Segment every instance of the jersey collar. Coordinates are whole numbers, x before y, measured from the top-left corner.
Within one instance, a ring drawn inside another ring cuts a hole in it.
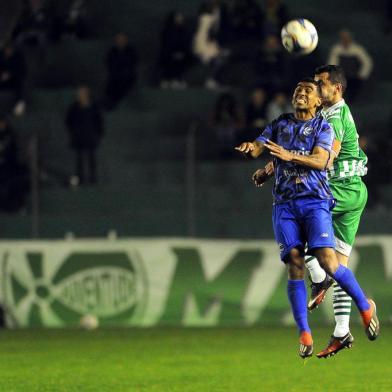
[[[342,99],[336,103],[332,106],[327,109],[323,109],[322,112],[326,115],[339,108],[345,105],[345,101],[342,97]]]

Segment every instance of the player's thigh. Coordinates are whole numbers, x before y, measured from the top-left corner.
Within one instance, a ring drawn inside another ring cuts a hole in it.
[[[303,252],[296,248],[292,248],[289,252],[285,260],[287,268],[288,274],[288,278],[291,280],[300,280],[304,279],[305,273],[305,262]]]
[[[351,252],[359,226],[361,217],[367,201],[367,189],[364,183],[362,181],[356,189],[350,189],[347,193],[345,199],[336,200],[338,209],[333,211],[333,225],[336,242],[336,248],[338,252],[348,257]]]
[[[336,250],[342,254],[348,257],[351,253],[352,247],[355,241],[355,237],[357,233],[362,213],[362,210],[354,210],[352,211],[348,211],[333,218],[333,226],[336,244]]]
[[[336,204],[332,212],[334,218],[340,215],[353,210],[358,211],[362,211],[365,207],[367,201],[368,195],[367,189],[365,183],[359,178],[352,182],[346,183],[345,182],[339,183],[340,182],[332,183],[330,186],[332,193],[336,201]]]
[[[303,213],[303,225],[306,235],[309,254],[314,254],[313,250],[317,248],[334,248],[335,246],[334,236],[332,222],[332,217],[330,209],[332,201],[330,200],[312,199],[306,206]]]
[[[290,252],[294,248],[298,248],[302,255],[305,243],[304,234],[299,223],[296,218],[293,210],[289,202],[280,204],[274,205],[273,210],[273,227],[276,240],[279,246],[281,260],[285,262]]]
[[[338,261],[338,263],[343,265],[347,267],[348,265],[349,260],[349,256],[345,255],[339,250],[336,247],[336,254]],[[336,243],[336,239],[335,237],[335,241]]]

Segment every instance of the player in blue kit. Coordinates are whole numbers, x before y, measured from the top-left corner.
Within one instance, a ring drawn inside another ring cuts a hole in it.
[[[316,112],[321,103],[321,93],[319,84],[309,77],[299,82],[294,92],[292,102],[295,112],[281,116],[270,124],[255,141],[243,143],[235,149],[256,158],[261,155],[265,150],[269,150],[274,159],[275,181],[273,192],[273,226],[275,237],[279,245],[281,260],[286,263],[288,270],[288,286],[287,290],[292,310],[300,335],[300,344],[299,355],[303,358],[310,357],[313,352],[313,341],[307,318],[307,296],[305,282],[304,249],[308,246],[308,253],[315,256],[322,267],[353,299],[359,309],[368,338],[373,341],[379,334],[379,324],[376,314],[375,302],[367,299],[351,271],[339,263],[335,251],[334,236],[330,209],[334,207],[334,200],[327,181],[326,170],[334,137],[332,127]]]

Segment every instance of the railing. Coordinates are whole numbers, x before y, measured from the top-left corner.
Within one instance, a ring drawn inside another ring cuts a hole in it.
[[[40,234],[39,225],[39,163],[38,136],[35,134],[33,134],[30,141],[29,146],[29,157],[30,177],[31,199],[31,237],[35,239],[39,238]]]
[[[199,123],[193,122],[189,127],[187,132],[186,145],[186,169],[185,173],[186,195],[186,226],[187,224],[186,232],[188,237],[196,237],[196,208],[195,203],[196,181],[196,134],[199,127]]]
[[[197,232],[196,223],[196,202],[195,198],[196,192],[196,137],[200,125],[194,121],[189,127],[187,131],[186,143],[185,170],[186,202],[186,233],[188,237],[195,237]],[[28,148],[29,154],[30,184],[31,228],[31,238],[36,239],[40,238],[40,179],[39,156],[39,139],[37,135],[33,134],[29,142]]]

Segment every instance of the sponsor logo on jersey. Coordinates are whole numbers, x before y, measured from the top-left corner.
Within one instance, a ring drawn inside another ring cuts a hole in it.
[[[303,176],[307,177],[309,174],[308,170],[303,168],[298,168],[300,169],[294,168],[292,169],[287,169],[283,170],[283,175],[286,177],[301,177],[299,176],[305,177]]]
[[[305,150],[290,150],[288,151],[296,155],[300,155],[307,156],[311,154],[311,151]]]
[[[303,134],[306,136],[310,136],[312,133],[314,129],[313,128],[313,127],[308,126],[304,128]]]

